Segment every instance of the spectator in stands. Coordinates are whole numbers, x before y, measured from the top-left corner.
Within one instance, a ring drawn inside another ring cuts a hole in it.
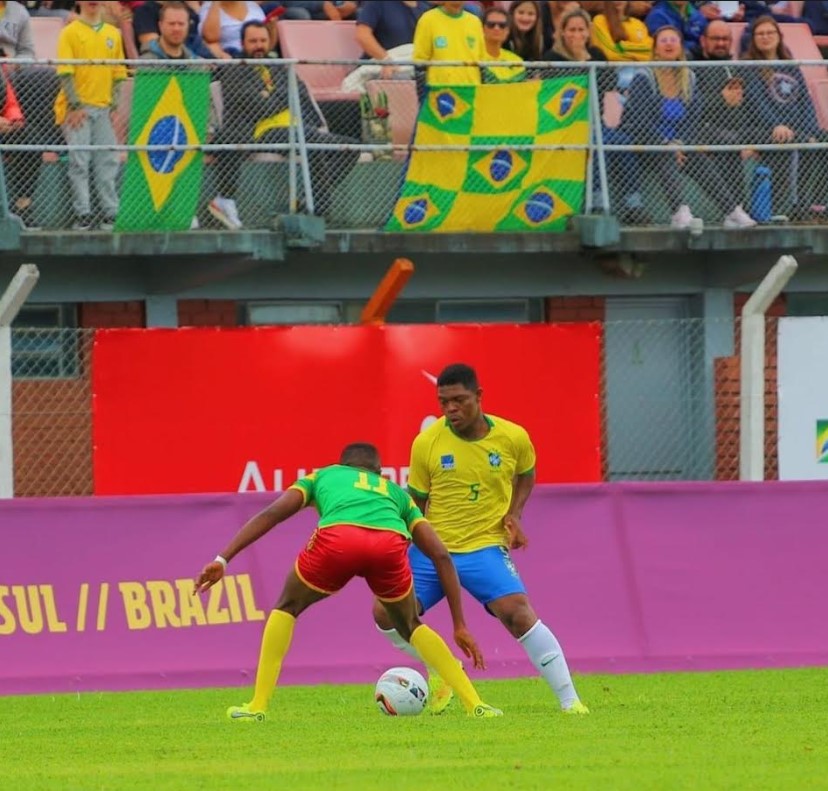
[[[128,75],[123,63],[110,66],[65,64],[57,67],[60,84],[60,92],[55,104],[55,117],[69,146],[69,176],[73,198],[74,219],[73,230],[86,231],[93,226],[90,195],[90,163],[92,167],[101,216],[99,228],[112,231],[119,204],[116,185],[119,163],[118,153],[104,147],[117,144],[110,114],[118,107],[121,85]],[[58,43],[58,59],[124,60],[124,53],[120,33],[116,28],[102,21],[102,3],[91,0],[81,0],[78,4],[80,17],[62,29]],[[93,152],[76,148],[90,145],[101,147]]]
[[[35,59],[34,41],[29,13],[22,4],[13,0],[0,0],[0,49],[5,57],[27,59]]]
[[[680,29],[669,25],[657,31],[654,37],[653,60],[677,63],[673,68],[641,69],[632,82],[628,101],[624,111],[624,127],[637,145],[680,145],[694,142],[703,105],[692,70],[687,66]],[[742,207],[738,193],[733,187],[734,173],[720,173],[709,159],[679,150],[670,152],[643,155],[657,172],[672,213],[671,226],[677,229],[688,229],[695,219],[689,206],[684,201],[683,173],[690,173],[725,215],[723,223],[726,228],[751,228],[755,223]]]
[[[251,21],[265,22],[265,14],[261,7],[251,0],[230,1],[218,0],[203,3],[199,12],[200,19],[199,32],[205,44],[216,58],[229,59],[239,54],[242,26]],[[274,20],[267,25],[270,37],[269,52],[277,47],[277,36],[276,21]]]
[[[828,0],[808,0],[803,4],[802,13],[802,20],[809,23],[814,34],[820,36],[828,36]]]
[[[501,62],[509,65],[486,67],[482,68],[482,82],[487,83],[498,83],[523,81],[526,77],[526,70],[522,65],[518,66],[513,64],[523,64],[520,56],[504,47],[510,31],[510,25],[508,13],[499,7],[491,7],[484,12],[483,19],[484,38],[488,60],[492,62]]]
[[[707,24],[707,18],[688,0],[658,0],[648,15],[645,21],[648,29],[652,35],[664,26],[671,26],[679,30],[682,35],[685,48],[689,51],[699,44],[701,35]]]
[[[733,35],[730,25],[722,19],[710,20],[702,35],[698,45],[692,48],[688,54],[691,59],[699,61],[706,61],[710,60],[723,61],[732,59]],[[699,78],[706,73],[714,73],[714,69],[699,69],[698,74]]]
[[[607,59],[602,50],[589,44],[592,38],[592,24],[588,13],[578,6],[564,14],[560,20],[555,35],[555,42],[552,48],[543,54],[543,60],[552,61],[575,61],[579,62],[596,61],[605,62]],[[602,72],[601,77],[606,76],[611,79],[612,75],[608,72]]]
[[[158,35],[148,41],[141,56],[141,60],[193,60],[196,56],[186,45],[191,29],[190,9],[180,0],[162,3],[159,9],[158,24]]]
[[[698,129],[697,142],[704,145],[737,145],[742,147],[739,151],[725,152],[701,152],[698,156],[708,158],[721,173],[733,174],[738,185],[738,174],[742,172],[742,162],[749,160],[758,160],[759,156],[749,145],[759,141],[759,134],[755,124],[756,114],[749,109],[745,96],[743,72],[736,71],[732,66],[722,65],[721,69],[717,67],[697,70],[698,86],[704,86],[701,91],[702,105]]]
[[[649,61],[652,56],[652,39],[646,26],[640,19],[630,16],[630,0],[604,0],[602,12],[593,19],[593,44],[604,53],[605,59],[609,61]]]
[[[797,65],[762,67],[757,63],[748,71],[746,89],[748,105],[757,114],[760,131],[760,142],[794,146],[798,143],[819,142],[823,137],[803,74]],[[780,196],[789,196],[787,203],[794,219],[809,219],[816,206],[823,207],[825,196],[817,193],[817,184],[827,170],[823,151],[794,150],[789,153],[776,151],[763,153],[762,157],[771,169],[774,199],[778,202]],[[751,27],[749,47],[744,59],[751,61],[773,60],[786,61],[794,58],[785,44],[779,24],[772,16],[758,18]]]
[[[364,52],[364,57],[379,61],[386,61],[389,65],[380,67],[367,65],[357,68],[346,77],[343,83],[343,90],[350,92],[364,91],[367,80],[374,79],[413,78],[413,69],[391,66],[394,61],[413,60],[413,43],[416,26],[420,18],[431,6],[424,0],[387,0],[380,3],[376,2],[363,4],[360,8],[357,19],[356,39]]]
[[[545,44],[543,21],[539,4],[533,0],[514,0],[509,8],[510,24],[510,35],[506,47],[525,61],[538,61],[542,60]]]
[[[160,34],[159,25],[162,9],[171,2],[182,2],[182,0],[149,0],[134,11],[133,26],[137,45],[141,52],[147,51],[151,42],[158,40]],[[181,4],[188,14],[188,29],[185,45],[196,57],[207,58],[213,57],[212,53],[205,45],[198,31],[200,2],[190,0]]]
[[[745,9],[741,19],[751,24],[761,16],[770,16],[778,22],[782,23],[807,22],[808,20],[801,17],[785,13],[788,3],[784,0],[743,0],[740,4]],[[808,0],[803,4],[806,6],[810,5],[813,0]]]
[[[288,71],[283,67],[263,63],[262,65],[238,64],[222,66],[220,74],[224,108],[223,124],[215,140],[216,144],[235,144],[268,143],[279,145],[288,145],[291,119],[288,90]],[[330,207],[334,187],[350,172],[358,157],[358,152],[337,150],[336,145],[359,142],[327,132],[303,81],[299,81],[300,109],[307,143],[326,143],[332,146],[331,150],[308,151],[308,165],[311,175],[316,214],[325,214]],[[249,154],[243,151],[218,151],[216,156],[218,195],[209,205],[210,214],[228,228],[236,231],[242,227],[236,202],[237,185],[241,166]],[[242,29],[242,57],[261,61],[269,55],[269,36],[263,21],[250,21]]]
[[[262,3],[269,11],[278,5],[285,9],[284,19],[324,20],[330,20],[335,21],[352,18],[357,15],[358,3],[351,0],[282,0],[278,3]]]
[[[478,62],[485,61],[487,56],[484,41],[482,24],[479,18],[465,10],[463,1],[447,0],[438,7],[429,10],[420,17],[415,31],[414,44],[414,61],[455,61]],[[480,68],[476,66],[429,66],[424,81],[429,85],[477,84],[481,82]],[[421,74],[418,69],[418,81]]]

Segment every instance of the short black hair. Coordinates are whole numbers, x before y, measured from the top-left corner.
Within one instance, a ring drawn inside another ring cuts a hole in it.
[[[158,14],[158,19],[159,23],[164,20],[167,12],[176,10],[183,11],[188,15],[188,19],[189,21],[190,9],[183,0],[173,0],[173,2],[168,2],[161,5]]]
[[[339,464],[347,466],[359,467],[372,470],[381,468],[381,463],[379,451],[373,444],[360,442],[349,444],[341,451]]]
[[[469,365],[462,363],[455,363],[444,368],[437,378],[437,387],[456,385],[462,385],[466,390],[475,391],[479,389],[479,384],[477,375],[474,369]]]
[[[242,25],[240,33],[240,41],[243,43],[246,37],[247,30],[251,28],[259,28],[264,30],[269,33],[268,29],[266,24],[260,20],[254,19],[246,22]]]

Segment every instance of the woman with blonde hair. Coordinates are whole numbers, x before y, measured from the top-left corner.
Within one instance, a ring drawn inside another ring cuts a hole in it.
[[[559,26],[555,32],[555,41],[553,47],[544,54],[544,59],[551,61],[606,61],[603,52],[590,44],[592,33],[592,22],[588,13],[577,7],[565,13],[561,18]]]
[[[649,61],[652,57],[652,38],[643,21],[629,15],[630,0],[603,0],[603,13],[596,15],[593,21],[592,35],[592,44],[603,52],[607,61]]]
[[[630,135],[634,144],[654,146],[663,145],[678,146],[695,143],[701,114],[704,106],[703,98],[696,89],[695,75],[686,63],[682,33],[674,26],[665,26],[655,31],[653,43],[653,61],[676,63],[671,67],[651,67],[640,70],[632,82],[622,121],[623,127]],[[727,228],[746,228],[756,225],[740,204],[734,185],[741,182],[740,174],[721,172],[709,158],[680,150],[661,153],[643,154],[657,172],[672,214],[671,225],[677,229],[688,229],[695,219],[684,197],[684,174],[690,174],[724,214],[723,225]]]

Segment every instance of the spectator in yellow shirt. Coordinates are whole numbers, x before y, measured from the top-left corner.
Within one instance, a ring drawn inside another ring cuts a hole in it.
[[[491,62],[503,62],[503,66],[483,67],[482,78],[484,83],[494,83],[522,81],[526,79],[526,72],[521,56],[503,47],[510,34],[510,22],[508,13],[501,8],[491,7],[484,13],[483,22],[485,46],[487,51],[487,60]]]
[[[482,24],[479,17],[465,10],[463,0],[447,0],[438,7],[428,11],[420,17],[415,30],[413,57],[415,61],[462,61],[477,63],[487,60]],[[427,68],[426,81],[427,85],[456,85],[479,84],[481,80],[480,68],[475,65],[456,66],[431,66]]]
[[[602,51],[608,61],[650,61],[652,56],[652,37],[643,21],[630,15],[630,0],[605,0],[603,4],[603,13],[597,15],[593,21],[592,44]]]
[[[106,148],[117,143],[110,115],[117,109],[121,85],[128,75],[122,62],[109,65],[59,65],[57,71],[60,82],[60,90],[55,105],[56,123],[62,128],[69,150],[69,175],[73,198],[74,221],[72,230],[87,231],[93,226],[90,195],[90,164],[92,168],[101,217],[99,228],[112,231],[119,204],[116,183],[119,165],[118,153]],[[79,17],[62,29],[58,42],[58,59],[123,60],[124,56],[121,34],[115,27],[103,22],[103,2],[79,1]],[[96,151],[79,150],[75,147],[100,146]]]

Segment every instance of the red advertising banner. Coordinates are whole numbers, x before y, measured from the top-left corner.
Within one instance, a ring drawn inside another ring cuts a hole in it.
[[[601,477],[600,432],[600,325],[488,325],[349,327],[288,327],[252,329],[98,330],[93,353],[93,424],[95,493],[100,495],[280,490],[311,469],[335,462],[343,445],[355,441],[373,442],[380,448],[387,476],[405,486],[411,442],[427,420],[439,415],[434,378],[445,365],[462,360],[478,369],[486,411],[525,425],[538,449],[538,479],[541,483],[599,481]]]

